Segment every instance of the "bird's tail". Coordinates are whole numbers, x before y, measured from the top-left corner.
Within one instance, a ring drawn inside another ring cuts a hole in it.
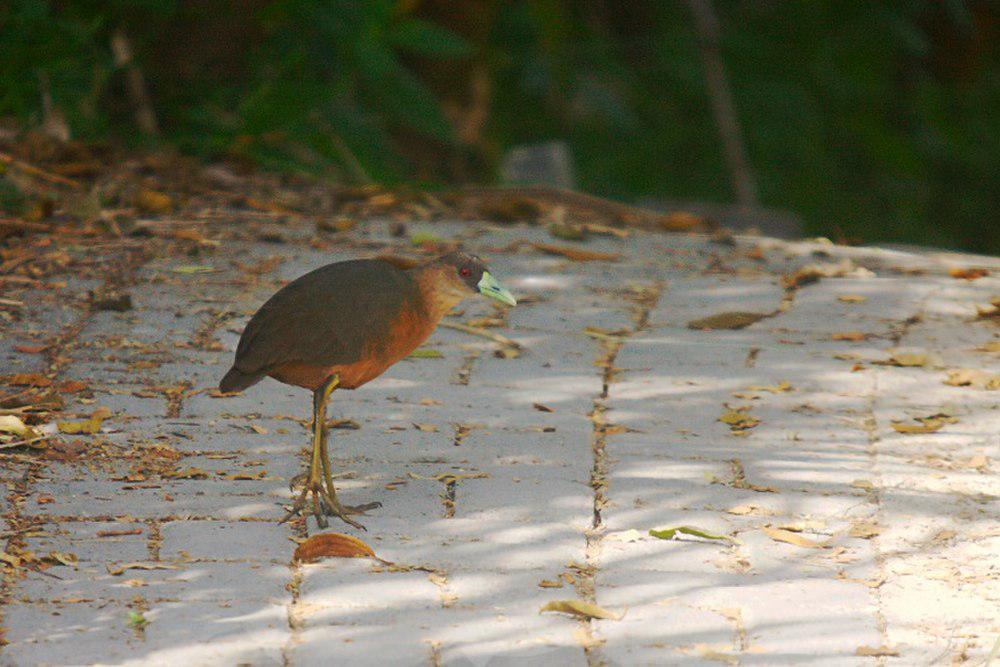
[[[255,373],[246,373],[233,366],[227,373],[220,382],[219,386],[220,392],[227,393],[241,391],[260,381],[262,375]]]

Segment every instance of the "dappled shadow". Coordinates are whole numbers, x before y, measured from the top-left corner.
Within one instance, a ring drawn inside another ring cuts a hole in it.
[[[37,480],[21,514],[50,520],[45,534],[28,538],[32,550],[79,553],[80,565],[26,576],[3,612],[15,663],[274,664],[586,664],[585,650],[613,664],[699,664],[708,659],[739,660],[742,664],[867,663],[854,649],[896,641],[878,626],[887,599],[923,575],[885,566],[917,555],[946,558],[960,536],[935,537],[961,515],[963,534],[988,534],[995,482],[975,468],[945,471],[938,487],[912,453],[915,444],[957,460],[990,446],[988,401],[971,398],[967,389],[941,386],[932,369],[870,366],[852,372],[853,361],[833,358],[840,351],[884,359],[892,327],[924,308],[942,318],[954,317],[921,286],[887,293],[860,281],[828,281],[799,295],[790,311],[739,331],[692,331],[685,322],[722,309],[774,309],[783,295],[773,276],[693,276],[704,242],[685,238],[692,266],[659,264],[649,250],[600,239],[594,248],[633,252],[632,259],[601,270],[526,254],[496,255],[496,270],[518,291],[540,299],[508,312],[509,334],[528,348],[520,358],[493,357],[493,343],[443,329],[430,342],[444,357],[406,360],[360,391],[335,393],[330,413],[360,427],[332,431],[331,446],[345,502],[380,500],[363,537],[390,566],[355,559],[289,566],[294,530],[277,522],[301,462],[294,454],[306,443],[306,393],[267,382],[239,397],[215,398],[209,391],[228,361],[242,319],[225,320],[214,332],[225,348],[176,351],[196,322],[163,328],[167,311],[197,312],[200,297],[224,303],[244,318],[273,284],[240,295],[228,284],[206,284],[198,297],[184,281],[156,281],[157,296],[127,317],[100,317],[84,330],[74,369],[83,368],[119,417],[110,421],[108,460],[102,468],[53,463]],[[647,329],[622,338],[607,398],[603,396],[605,338],[587,336],[586,326],[613,333],[634,326],[637,305],[620,291],[625,284],[664,286]],[[914,407],[929,410],[946,402],[965,405],[959,423],[918,439],[893,432],[890,423]],[[538,611],[546,601],[591,595],[624,618],[582,622]],[[137,481],[135,451],[153,451],[161,445],[180,455],[158,472],[201,471],[179,479],[151,472]],[[689,524],[739,541],[656,540],[647,530]],[[475,242],[495,248],[542,232],[518,228],[487,233]],[[739,434],[718,420],[723,411],[742,408],[761,422]],[[790,525],[818,548],[775,542],[760,529]],[[859,344],[829,340],[843,326],[871,326],[875,337]],[[172,415],[168,397],[148,388],[187,382],[187,396]],[[835,298],[846,292],[869,294],[863,317]],[[108,571],[107,563],[155,562],[177,569]],[[287,277],[331,258],[304,249]],[[158,353],[171,358],[138,376],[122,369]],[[110,360],[100,341],[125,334],[140,346],[119,348]],[[904,657],[923,656],[946,645],[930,638]],[[485,303],[468,303],[463,318],[495,314]],[[441,473],[453,474],[450,516]],[[149,625],[129,628],[128,613],[140,613]],[[250,246],[231,250],[234,258],[261,251]],[[880,530],[866,536],[855,529],[867,521]],[[593,420],[595,406],[603,409],[608,429]],[[135,529],[140,533],[100,537],[100,532]]]

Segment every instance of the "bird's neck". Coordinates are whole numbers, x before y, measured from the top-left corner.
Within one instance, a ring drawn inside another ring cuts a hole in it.
[[[423,265],[413,269],[418,287],[428,315],[435,324],[455,306],[468,295],[460,287],[455,285],[449,274],[450,268],[431,265]]]

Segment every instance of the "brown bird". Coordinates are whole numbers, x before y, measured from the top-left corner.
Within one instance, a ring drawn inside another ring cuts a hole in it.
[[[306,484],[285,520],[303,511],[311,492],[313,513],[322,528],[328,526],[323,512],[340,518],[354,527],[364,527],[349,516],[380,506],[379,502],[355,507],[341,505],[336,496],[327,449],[326,406],[330,395],[336,388],[355,389],[381,375],[387,368],[405,357],[427,339],[447,312],[466,297],[479,293],[509,305],[517,304],[513,296],[496,281],[480,258],[456,252],[422,263],[391,257],[336,262],[303,275],[277,291],[253,316],[241,335],[233,365],[219,384],[220,391],[227,393],[244,390],[268,376],[287,384],[303,387],[313,392],[312,454]]]

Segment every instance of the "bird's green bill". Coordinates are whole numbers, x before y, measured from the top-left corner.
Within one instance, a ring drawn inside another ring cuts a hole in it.
[[[508,305],[513,306],[517,303],[513,295],[499,284],[496,280],[488,271],[484,271],[481,279],[478,284],[478,288],[481,294],[490,297]]]

